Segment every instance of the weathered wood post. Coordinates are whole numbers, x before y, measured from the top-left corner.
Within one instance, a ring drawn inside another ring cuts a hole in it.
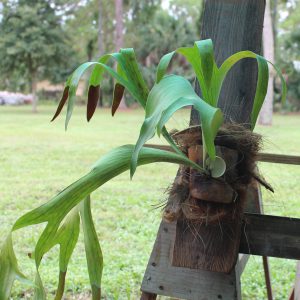
[[[214,50],[217,64],[219,65],[227,58],[234,53],[243,50],[250,50],[256,53],[261,53],[261,49],[265,0],[206,0],[204,8],[204,12],[202,26],[201,39],[212,38],[214,45]],[[251,111],[255,93],[257,74],[257,66],[255,60],[251,59],[245,59],[235,65],[224,82],[219,102],[220,107],[224,113],[226,121],[234,121],[238,123],[245,124],[249,123]],[[193,112],[191,122],[193,124],[198,124],[197,116]]]
[[[241,223],[232,224],[227,228],[234,233],[230,239],[224,239],[216,234],[215,226],[200,226],[194,230],[199,234],[199,238],[195,238],[194,234],[188,231],[183,221],[169,224],[162,222],[145,275],[142,286],[142,299],[155,299],[155,295],[159,294],[187,299],[241,299],[240,282],[240,275],[247,261],[246,257],[240,258],[235,268],[228,274],[222,272],[227,272],[235,262],[238,251],[241,231]],[[214,44],[216,61],[219,66],[228,57],[237,51],[250,50],[257,53],[261,53],[261,47],[265,0],[208,0],[205,2],[201,37],[202,39],[211,38]],[[237,64],[231,71],[222,88],[219,104],[225,115],[225,122],[235,122],[248,127],[256,87],[257,75],[256,61],[249,59],[245,59]],[[203,243],[202,236],[213,244],[211,248],[216,250],[212,253],[206,253],[206,247]],[[198,113],[192,111],[190,125],[199,125]],[[256,191],[246,197],[253,199],[257,197]],[[224,251],[226,255],[222,257],[218,255],[218,251]],[[219,263],[215,266],[214,261],[219,259]],[[209,272],[213,270],[221,272]]]

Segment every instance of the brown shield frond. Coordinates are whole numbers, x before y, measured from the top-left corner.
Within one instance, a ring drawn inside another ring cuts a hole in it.
[[[63,107],[67,101],[67,100],[69,96],[69,88],[70,87],[66,86],[63,92],[63,94],[56,111],[52,119],[51,118],[51,122],[55,120],[60,113]]]

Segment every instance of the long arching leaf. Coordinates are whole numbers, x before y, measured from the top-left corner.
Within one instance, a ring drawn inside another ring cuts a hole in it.
[[[125,74],[128,80],[129,81],[133,84],[134,84],[136,92],[136,99],[140,105],[144,108],[146,105],[147,98],[149,93],[149,90],[143,77],[138,65],[136,57],[133,49],[131,48],[126,48],[120,50],[121,55],[124,60],[124,66],[123,71]]]
[[[109,73],[117,82],[120,85],[127,89],[132,96],[145,108],[147,98],[149,91],[140,71],[138,65],[134,52],[132,48],[127,49],[121,49],[119,53],[107,54],[103,56],[96,62],[88,62],[81,65],[72,73],[66,84],[64,94],[60,102],[56,112],[52,120],[53,120],[58,116],[67,100],[68,100],[67,112],[65,126],[67,128],[70,119],[73,112],[77,88],[81,77],[89,68],[94,67],[89,80],[88,104],[87,111],[87,119],[90,120],[96,108],[96,106],[100,93],[100,85],[105,71]],[[117,63],[117,72],[107,65],[110,58],[113,58]]]
[[[165,76],[166,72],[167,69],[173,57],[176,52],[174,51],[171,52],[166,54],[161,58],[159,63],[157,67],[156,76],[156,83],[159,83],[161,79]]]
[[[70,236],[65,234],[69,227],[60,227],[61,222],[63,221],[70,211],[92,192],[106,182],[130,168],[130,163],[134,147],[133,145],[126,145],[115,149],[100,159],[94,166],[90,172],[69,186],[45,204],[27,213],[18,219],[14,225],[12,231],[35,224],[47,222],[47,225],[37,243],[34,254],[37,267],[37,272],[43,255],[58,241],[63,241],[57,237],[61,237],[60,228],[64,228],[64,237]],[[22,277],[18,269],[10,238],[8,238],[0,255],[0,291],[3,292],[3,299],[6,300],[5,296],[10,294],[11,287],[15,278]],[[175,153],[157,149],[145,147],[141,149],[138,161],[138,165],[142,165],[157,162],[165,162],[188,165],[195,168],[195,164],[186,157]],[[38,272],[37,274],[36,281],[38,296],[42,298],[44,293],[42,283]],[[64,249],[64,254],[70,253],[70,250]],[[70,256],[65,255],[65,263]],[[7,261],[8,257],[10,262],[7,268]],[[64,262],[60,266],[65,267]],[[5,285],[5,289],[1,288]]]
[[[251,125],[251,129],[253,130],[255,126],[258,116],[265,99],[267,93],[269,77],[269,71],[267,61],[261,56],[257,55],[256,60],[257,58],[258,70],[258,76],[257,80],[256,91],[252,109],[250,117]]]
[[[11,234],[9,234],[0,250],[0,299],[6,300],[10,298],[10,294],[13,284],[16,279],[30,286],[34,285],[32,281],[27,280],[25,276],[21,272],[19,269],[14,251],[13,252],[12,238]]]
[[[154,136],[157,127],[161,119],[163,112],[167,110],[170,107],[176,107],[177,102],[181,103],[183,98],[185,101],[189,101],[194,105],[201,108],[203,120],[202,120],[205,145],[208,147],[209,154],[212,160],[214,159],[215,155],[214,145],[213,141],[216,133],[215,129],[211,129],[210,126],[215,126],[217,131],[223,120],[222,113],[217,109],[212,107],[206,103],[197,95],[188,81],[182,77],[174,75],[170,75],[164,77],[160,82],[153,87],[149,94],[145,111],[145,119],[140,131],[140,134],[133,153],[131,164],[131,176],[133,176],[136,168],[140,150],[145,143]],[[211,122],[216,118],[219,122]]]
[[[258,77],[255,96],[251,113],[251,129],[253,130],[255,126],[256,121],[266,96],[269,77],[268,62],[272,65],[281,79],[282,89],[282,102],[284,102],[286,98],[286,83],[279,69],[275,65],[268,61],[263,57],[251,51],[241,51],[234,54],[225,60],[221,66],[219,70],[217,82],[217,99],[221,90],[222,84],[228,72],[236,63],[242,59],[247,58],[253,58],[257,60],[258,68]]]
[[[157,126],[158,133],[160,133],[163,127],[176,111],[184,107],[192,105],[199,113],[201,121],[202,127],[202,131],[206,148],[206,150],[211,159],[214,160],[216,155],[215,149],[214,142],[215,137],[219,129],[223,122],[223,116],[221,110],[217,108],[211,106],[201,99],[191,98],[186,98],[182,97],[175,102],[166,109],[162,114],[162,116]]]
[[[159,63],[157,69],[156,84],[163,78],[170,63],[175,53],[178,53],[184,56],[186,59],[192,66],[200,85],[202,93],[203,100],[212,105],[215,101],[212,91],[211,85],[214,81],[218,69],[214,59],[213,44],[211,39],[206,40],[202,40],[195,42],[193,47],[181,47],[174,51],[163,56]]]
[[[97,62],[88,62],[83,64],[75,70],[71,77],[69,89],[69,96],[65,126],[67,128],[70,119],[73,111],[76,92],[79,81],[81,77],[87,70],[89,68],[93,66],[97,66],[102,68],[115,78],[133,94],[135,94],[135,92],[134,85],[129,82],[123,78],[116,72],[110,67],[103,63]]]
[[[84,240],[89,276],[92,292],[92,300],[101,300],[101,282],[103,266],[103,257],[101,249],[94,224],[91,211],[90,200],[90,196],[87,196],[83,202],[81,203],[80,214],[82,222],[83,229],[84,235]]]

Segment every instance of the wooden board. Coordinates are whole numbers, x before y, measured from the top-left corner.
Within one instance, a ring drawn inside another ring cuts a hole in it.
[[[162,222],[159,229],[158,233],[147,267],[143,280],[141,289],[143,292],[141,300],[154,300],[156,294],[187,299],[211,300],[216,299],[229,299],[227,300],[241,299],[240,281],[240,277],[248,261],[249,255],[240,255],[234,270],[229,274],[205,271],[202,270],[178,267],[172,265],[173,252],[176,233],[176,223],[170,223]],[[259,212],[260,208],[257,185],[252,185],[248,191],[248,199],[251,200],[246,203],[246,211]]]
[[[240,271],[239,262],[234,270],[229,274],[210,272],[195,269],[181,268],[172,266],[171,262],[175,236],[175,224],[167,224],[162,222],[147,268],[142,285],[142,290],[146,292],[187,299],[213,300],[218,299],[241,299],[240,282]],[[201,39],[212,38],[214,44],[217,63],[219,65],[228,57],[237,51],[250,50],[260,54],[261,46],[265,0],[207,0],[205,3]],[[224,110],[225,121],[233,121],[245,124],[249,123],[256,86],[257,68],[255,60],[248,59],[236,64],[223,84],[219,105]],[[199,124],[199,114],[192,109],[191,125]]]
[[[255,255],[267,256],[300,260],[300,219],[265,215],[252,214],[246,213],[244,216],[244,222],[241,239],[240,248],[240,252]]]
[[[234,268],[238,254],[239,248],[241,225],[239,222],[231,222],[221,223],[218,225],[192,224],[182,221],[177,223],[175,244],[172,262],[172,265],[191,268],[211,271],[228,273]]]
[[[170,260],[174,244],[176,225],[175,223],[169,223],[161,222],[160,228],[147,267],[143,280],[141,290],[153,294],[157,294],[186,299],[211,300],[229,300],[240,299],[240,286],[235,284],[237,279],[244,268],[247,257],[241,257],[241,264],[238,263],[236,269],[229,274],[218,273],[172,266]]]
[[[177,223],[174,248],[172,259],[172,265],[180,267],[185,267],[210,271],[229,273],[233,268],[236,262],[240,246],[240,242],[242,223],[242,219],[223,222],[221,221],[216,224],[199,224],[187,223],[187,221],[178,221]],[[253,182],[253,184],[249,186],[245,195],[245,210],[254,213],[261,213],[260,192],[257,183]]]
[[[259,153],[257,156],[256,160],[258,161],[265,162],[274,163],[285,164],[300,165],[300,156],[288,155],[277,154],[265,153]],[[159,149],[167,151],[174,152],[173,148],[167,145],[147,144],[143,146],[147,147]]]
[[[257,160],[263,162],[278,163],[283,164],[287,164],[300,165],[300,156],[286,155],[277,154],[263,153],[259,153],[257,157]]]

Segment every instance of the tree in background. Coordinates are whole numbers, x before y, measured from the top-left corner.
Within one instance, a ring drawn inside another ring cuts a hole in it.
[[[195,39],[199,39],[200,35],[200,24],[198,28],[194,25],[199,22],[200,14],[194,14],[192,19],[189,15],[189,10],[185,4],[169,2],[171,6],[167,9],[162,9],[161,0],[154,0],[150,1],[142,0],[130,0],[130,16],[127,20],[126,25],[126,34],[125,43],[126,47],[134,47],[139,60],[147,67],[143,69],[144,77],[150,86],[154,83],[155,66],[157,65],[161,56],[182,45],[191,45]],[[182,59],[177,62],[172,63],[172,67],[175,73],[182,73],[182,69],[189,68],[187,63]],[[202,1],[190,1],[198,4]]]
[[[115,51],[118,52],[123,46],[124,48],[124,41],[123,37],[124,33],[123,18],[123,0],[115,0]],[[123,97],[120,103],[119,107],[120,109],[124,109],[127,107],[125,102],[125,98]]]
[[[70,72],[73,64],[69,62],[74,55],[72,51],[66,34],[62,28],[62,18],[55,13],[55,1],[37,0],[25,0],[13,1],[8,0],[3,3],[2,19],[0,25],[0,62],[1,76],[5,76],[14,81],[18,75],[21,78],[26,78],[26,82],[33,97],[33,111],[36,112],[37,108],[37,97],[36,93],[37,81],[43,78],[48,78],[60,83]]]
[[[98,53],[99,57],[104,54],[103,36],[103,5],[102,0],[98,0],[98,34],[97,38],[98,46]]]
[[[285,0],[278,3],[278,11],[280,11],[280,15],[278,25],[278,31],[276,59],[279,64],[284,71],[286,75],[288,83],[288,94],[287,92],[288,106],[285,108],[291,111],[300,111],[300,2],[298,1]]]
[[[266,3],[264,19],[263,40],[263,53],[264,57],[270,61],[270,62],[275,63],[275,52],[273,24],[277,20],[272,20],[271,7],[271,0],[267,0]],[[271,125],[272,123],[273,108],[274,98],[274,77],[273,70],[271,70],[269,78],[268,89],[266,97],[259,116],[259,124],[264,125]]]

